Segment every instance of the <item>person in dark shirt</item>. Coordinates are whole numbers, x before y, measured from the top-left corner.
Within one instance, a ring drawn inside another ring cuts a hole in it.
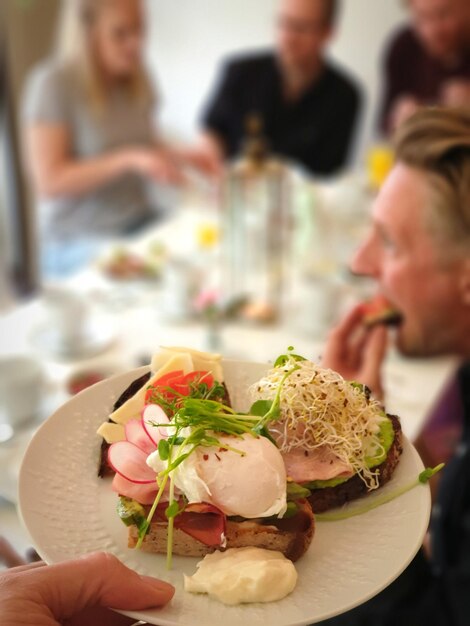
[[[227,61],[203,117],[204,135],[202,141],[208,152],[221,158],[231,158],[239,154],[243,144],[248,119],[255,114],[261,121],[270,151],[301,164],[314,175],[333,175],[346,165],[360,112],[360,90],[356,82],[324,56],[325,47],[330,40],[337,11],[337,0],[282,0],[277,22],[277,44],[275,50],[237,58]]]
[[[470,106],[470,3],[466,0],[407,0],[411,11],[412,23],[394,35],[385,55],[384,70],[384,92],[380,115],[380,128],[384,134],[390,133],[422,105]]]
[[[402,355],[423,357],[449,353],[455,355],[460,363],[458,367],[416,444],[425,464],[432,451],[431,463],[447,461],[445,469],[432,480],[431,490],[435,494],[430,530],[430,546],[420,551],[412,563],[390,587],[361,607],[326,622],[321,626],[467,626],[470,622],[470,203],[470,108],[428,108],[418,112],[401,125],[395,142],[396,163],[375,201],[372,231],[350,265],[356,273],[375,278],[381,291],[403,317],[395,332],[395,343]],[[361,381],[375,390],[381,390],[380,370],[386,350],[387,333],[384,326],[366,330],[362,321],[363,314],[359,305],[331,332],[322,364],[338,371],[348,379]],[[455,436],[457,430],[460,436],[449,457],[448,441],[433,449],[436,434]]]

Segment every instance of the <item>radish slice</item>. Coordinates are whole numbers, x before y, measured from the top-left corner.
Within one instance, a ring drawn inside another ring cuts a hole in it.
[[[153,425],[156,424],[170,423],[169,419],[161,407],[155,404],[150,404],[145,406],[142,412],[142,421],[143,427],[147,434],[157,447],[159,442],[163,438],[167,438],[172,434],[172,429],[164,427],[158,427]]]
[[[148,455],[155,451],[156,448],[154,443],[143,426],[142,420],[130,420],[125,426],[125,434],[127,441],[135,445]]]
[[[147,454],[135,445],[127,441],[121,441],[111,445],[108,451],[108,461],[112,468],[119,474],[131,482],[138,484],[149,484],[156,481],[156,473],[146,464]]]
[[[158,491],[157,483],[149,484],[138,484],[131,482],[118,474],[115,474],[112,484],[112,490],[121,495],[131,498],[144,505],[151,505],[154,501]]]

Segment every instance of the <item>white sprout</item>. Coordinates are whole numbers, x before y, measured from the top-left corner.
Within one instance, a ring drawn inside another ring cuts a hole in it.
[[[311,451],[325,446],[331,449],[338,459],[349,466],[352,472],[358,474],[371,491],[379,486],[377,470],[369,467],[371,457],[379,457],[385,453],[380,436],[380,427],[385,418],[381,405],[374,398],[367,399],[363,388],[346,381],[337,373],[331,370],[322,368],[309,361],[296,362],[290,358],[284,366],[271,369],[264,377],[249,389],[253,400],[274,398],[283,375],[294,366],[300,367],[287,378],[282,387],[280,399],[281,418],[269,427],[282,452],[288,452],[295,448]]]

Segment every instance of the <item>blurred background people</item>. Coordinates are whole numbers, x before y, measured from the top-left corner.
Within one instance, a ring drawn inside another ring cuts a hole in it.
[[[353,260],[352,267],[355,272],[374,278],[379,288],[401,315],[395,341],[399,352],[410,357],[430,357],[440,354],[455,354],[462,363],[436,407],[438,415],[431,415],[416,443],[424,461],[441,462],[452,458],[443,472],[440,486],[434,485],[436,495],[431,526],[431,549],[429,562],[421,552],[405,573],[387,590],[359,609],[333,620],[327,624],[389,626],[401,624],[426,624],[430,626],[464,626],[470,614],[470,569],[470,362],[470,214],[468,200],[470,196],[470,109],[422,109],[400,128],[396,142],[397,161],[375,203],[371,233]],[[377,392],[382,390],[380,369],[385,353],[386,333],[382,327],[368,332],[363,328],[361,308],[356,308],[332,332],[324,354],[324,365],[335,369],[349,379],[360,380]],[[460,431],[460,446],[455,439],[451,454],[439,441],[437,449],[428,447],[448,432],[447,426]]]
[[[201,140],[208,153],[221,158],[231,158],[239,153],[247,132],[247,121],[254,115],[259,119],[270,150],[302,165],[312,174],[323,175],[335,174],[346,165],[359,119],[361,104],[360,88],[355,80],[326,57],[326,48],[332,37],[339,8],[338,0],[282,0],[277,15],[276,40],[275,48],[265,52],[233,58],[227,61],[203,117],[204,134]]]
[[[385,55],[384,68],[384,91],[380,117],[380,127],[385,134],[391,132],[422,105],[470,106],[470,5],[467,0],[406,0],[410,13],[410,24],[399,30],[392,38]]]
[[[145,30],[145,16],[141,0],[68,0],[64,4],[56,54],[35,68],[28,81],[23,101],[23,123],[27,164],[39,202],[37,207],[43,268],[46,275],[62,275],[74,269],[88,259],[102,239],[131,233],[162,215],[162,209],[150,183],[156,182],[174,184],[182,181],[180,166],[187,156],[166,146],[155,130],[152,119],[156,97],[142,58]]]

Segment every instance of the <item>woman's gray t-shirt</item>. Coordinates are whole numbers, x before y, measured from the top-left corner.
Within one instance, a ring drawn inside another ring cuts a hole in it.
[[[54,60],[48,60],[34,69],[27,82],[22,112],[24,124],[62,124],[70,130],[72,157],[78,159],[94,158],[120,148],[135,146],[150,146],[154,141],[152,118],[153,103],[149,97],[146,103],[136,102],[125,89],[114,89],[108,96],[105,109],[101,112],[94,109],[89,100],[85,86],[78,73],[73,67],[62,65]],[[66,239],[84,236],[112,236],[122,233],[152,214],[152,192],[150,183],[138,174],[126,173],[93,191],[80,196],[67,196],[39,200],[38,219],[41,235],[46,239]]]

